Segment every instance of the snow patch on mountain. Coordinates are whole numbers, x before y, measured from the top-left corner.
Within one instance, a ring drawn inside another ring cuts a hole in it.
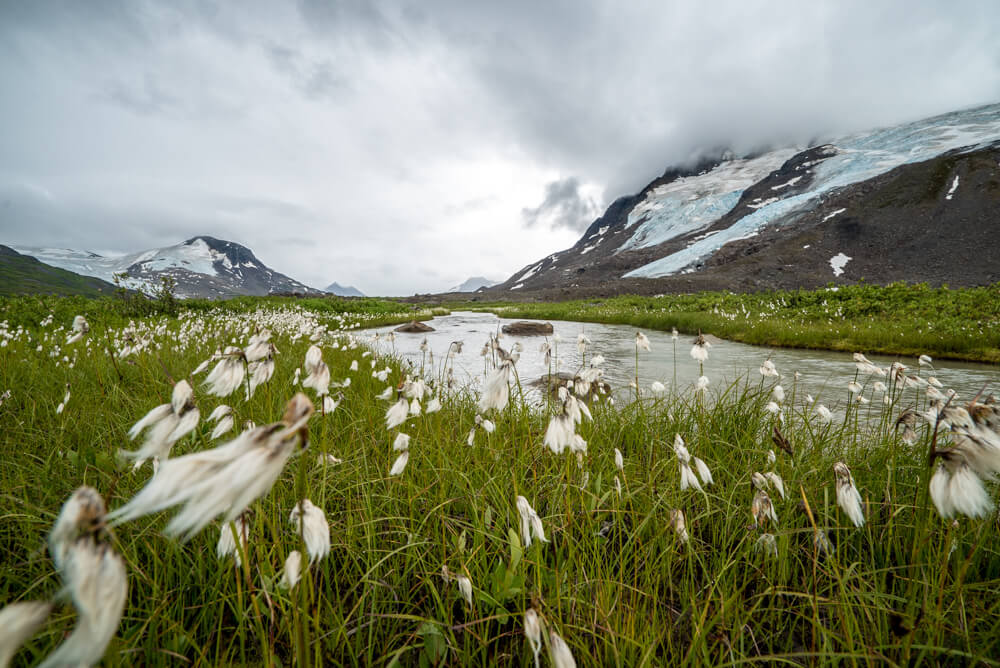
[[[852,258],[841,252],[829,259],[829,263],[833,271],[834,276],[837,277],[841,276],[844,272],[844,268],[846,265]]]

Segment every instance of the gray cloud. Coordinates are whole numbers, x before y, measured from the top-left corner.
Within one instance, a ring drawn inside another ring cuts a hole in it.
[[[522,208],[522,218],[526,226],[545,225],[555,229],[562,228],[581,232],[587,228],[596,216],[600,215],[600,209],[595,201],[581,192],[579,180],[574,177],[569,177],[562,180],[551,182],[545,187],[545,196],[541,204],[534,208]]]
[[[708,148],[731,147],[739,153],[775,144],[799,143],[1000,100],[1000,4],[987,0],[952,3],[904,0],[816,3],[721,0],[711,3],[612,3],[605,0],[475,3],[460,0],[302,0],[298,3],[128,0],[0,2],[0,243],[68,245],[129,251],[170,244],[202,232],[244,243],[275,268],[313,285],[352,284],[370,294],[405,294],[443,289],[473,275],[501,276],[573,243],[601,201],[636,191],[670,165],[690,161]]]

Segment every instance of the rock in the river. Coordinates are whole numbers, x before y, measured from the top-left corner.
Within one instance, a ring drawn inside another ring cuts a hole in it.
[[[395,329],[396,332],[411,333],[422,333],[435,331],[435,329],[421,322],[415,320],[400,326]]]
[[[503,333],[507,334],[524,336],[531,335],[547,335],[553,333],[553,326],[549,323],[522,321],[518,321],[502,326]]]

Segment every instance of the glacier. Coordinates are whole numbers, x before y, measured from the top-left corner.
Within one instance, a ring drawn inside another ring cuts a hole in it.
[[[860,133],[829,142],[837,151],[814,166],[813,181],[808,191],[773,201],[767,200],[753,212],[741,218],[728,228],[693,242],[685,248],[626,273],[624,277],[656,278],[682,272],[705,260],[727,243],[752,236],[781,219],[814,206],[830,191],[878,176],[902,165],[924,161],[950,151],[973,151],[1000,140],[1000,103],[946,114],[898,126]],[[745,189],[779,167],[795,152],[781,149],[757,158],[758,166],[776,165],[748,183],[757,171],[745,163],[737,166],[737,174],[745,174],[746,178],[733,175],[733,161],[726,162],[703,174],[678,180],[650,191],[644,201],[629,214],[629,226],[645,215],[649,216],[618,251],[649,246],[704,228],[733,208]],[[692,198],[701,196],[708,200],[702,203]]]

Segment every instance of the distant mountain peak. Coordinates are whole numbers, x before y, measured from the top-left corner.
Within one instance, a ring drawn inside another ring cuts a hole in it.
[[[326,292],[339,296],[362,297],[366,296],[362,292],[353,286],[341,286],[338,282],[333,282],[325,288]]]
[[[222,298],[243,295],[262,295],[283,293],[316,294],[320,292],[271,269],[258,259],[249,248],[238,243],[204,235],[198,235],[173,246],[151,249],[118,257],[103,257],[92,252],[69,249],[34,248],[17,248],[19,252],[36,258],[46,264],[112,282],[116,275],[127,274],[123,283],[127,287],[151,293],[159,287],[162,278],[169,277],[176,282],[175,292],[180,297]]]
[[[501,282],[481,276],[474,276],[469,278],[459,285],[449,289],[449,292],[474,292],[484,287],[491,287]]]

